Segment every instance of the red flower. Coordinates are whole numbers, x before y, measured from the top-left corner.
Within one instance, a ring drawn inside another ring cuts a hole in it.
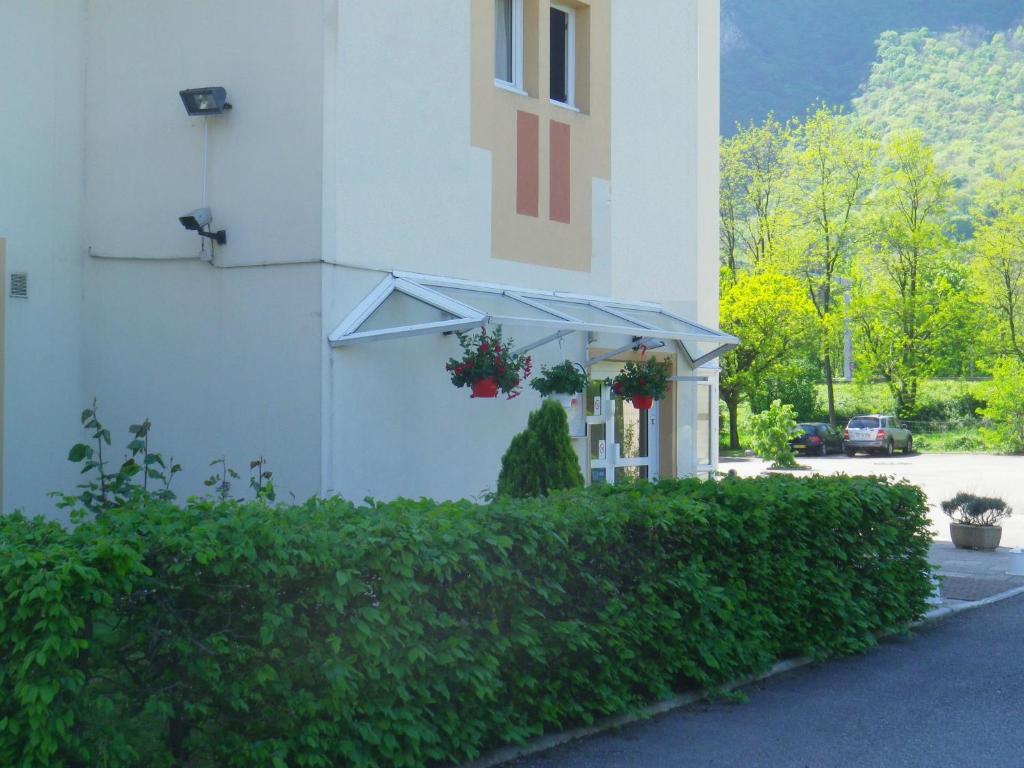
[[[480,353],[487,353],[489,349],[489,348],[488,344],[484,343],[478,347]]]

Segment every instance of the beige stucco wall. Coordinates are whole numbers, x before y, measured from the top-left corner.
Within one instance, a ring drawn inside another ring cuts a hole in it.
[[[473,145],[490,151],[492,164],[491,255],[496,258],[590,272],[593,256],[593,179],[610,180],[610,0],[570,2],[576,9],[576,111],[551,102],[549,90],[549,0],[524,0],[524,96],[494,85],[494,3],[473,1],[471,24],[471,135]],[[516,115],[519,110],[539,117],[539,216],[524,215],[516,212]],[[571,138],[570,183],[571,214],[569,223],[550,220],[549,168],[551,159],[550,126],[552,121],[568,124]]]

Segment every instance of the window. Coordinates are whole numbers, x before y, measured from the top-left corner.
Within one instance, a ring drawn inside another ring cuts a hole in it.
[[[575,12],[568,7],[552,5],[550,9],[550,97],[552,101],[574,106],[575,92]]]
[[[522,31],[523,27],[522,0],[495,0],[495,84],[522,91],[523,81]]]

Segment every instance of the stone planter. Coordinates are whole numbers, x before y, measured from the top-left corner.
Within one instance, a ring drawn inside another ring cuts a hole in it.
[[[989,551],[995,550],[998,546],[1001,538],[1001,526],[985,526],[967,525],[950,522],[950,531],[952,542],[956,548]]]

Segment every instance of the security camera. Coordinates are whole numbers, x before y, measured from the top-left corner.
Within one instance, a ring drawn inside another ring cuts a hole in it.
[[[212,219],[210,208],[200,208],[193,211],[186,215],[179,217],[180,222],[188,231],[200,231],[205,227],[209,225]]]
[[[209,238],[219,245],[224,245],[226,242],[226,230],[220,230],[211,233],[208,228],[212,220],[212,215],[209,208],[200,208],[193,211],[186,215],[179,217],[180,224],[190,231],[194,231],[202,237]]]

